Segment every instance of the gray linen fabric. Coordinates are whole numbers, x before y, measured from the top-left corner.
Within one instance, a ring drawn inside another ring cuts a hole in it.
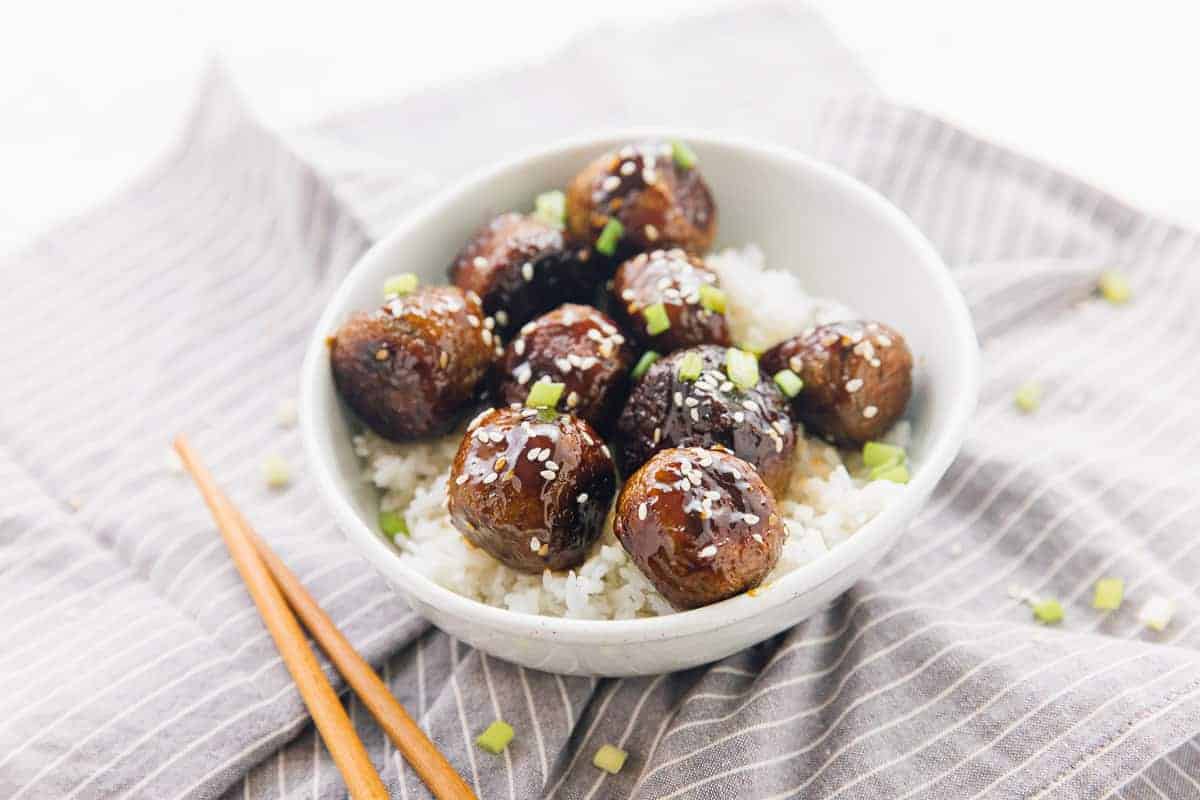
[[[224,484],[484,798],[1200,797],[1200,594],[1197,590],[1195,414],[1199,236],[1136,212],[1069,177],[969,136],[930,116],[868,96],[815,102],[813,72],[838,57],[805,16],[769,7],[680,23],[640,65],[629,54],[649,34],[616,32],[541,66],[337,119],[287,144],[249,120],[220,80],[210,84],[182,145],[107,207],[67,224],[4,263],[0,358],[0,797],[342,797],[344,790],[192,487],[166,466],[169,436],[186,430]],[[275,407],[293,395],[302,346],[321,304],[370,239],[437,184],[478,163],[586,126],[652,123],[717,127],[806,149],[860,176],[906,210],[951,263],[970,300],[984,349],[985,392],[968,445],[917,522],[876,573],[816,618],[721,663],[669,676],[597,681],[525,671],[474,651],[416,620],[340,539],[307,481],[296,435],[276,425]],[[395,797],[428,795],[353,699],[348,707]],[[1009,585],[1062,599],[1068,617],[1058,628],[1036,627]],[[1124,309],[1088,299],[1098,270],[1126,270],[1137,295]],[[1091,584],[1103,574],[1126,578],[1127,605],[1109,616],[1090,609]],[[1159,635],[1137,624],[1136,609],[1155,592],[1180,604],[1171,626]],[[475,733],[500,716],[520,732],[502,757],[472,747]],[[267,491],[258,470],[268,452],[285,454],[297,474],[289,491]],[[1013,387],[1032,378],[1047,387],[1042,409],[1030,417],[1012,411]],[[592,752],[607,741],[631,752],[625,771],[610,777],[590,766]],[[315,170],[295,153],[367,148],[373,161],[324,160]],[[653,62],[674,72],[669,95],[634,79]],[[841,60],[829,94],[867,88],[851,63]]]

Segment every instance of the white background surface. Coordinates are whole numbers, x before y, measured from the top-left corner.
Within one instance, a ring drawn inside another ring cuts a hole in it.
[[[288,126],[484,70],[537,60],[597,23],[627,20],[659,21],[728,4],[707,0],[611,0],[589,4],[519,0],[504,2],[370,3],[354,0],[308,5],[291,2],[114,0],[102,4],[56,1],[9,8],[0,33],[0,253],[64,216],[97,203],[161,151],[178,129],[206,63],[222,59],[258,113],[274,124]],[[973,131],[1063,167],[1145,208],[1200,227],[1199,161],[1193,154],[1200,140],[1200,104],[1195,100],[1200,64],[1195,3],[1152,0],[1134,3],[953,0],[811,0],[891,97],[934,111]]]

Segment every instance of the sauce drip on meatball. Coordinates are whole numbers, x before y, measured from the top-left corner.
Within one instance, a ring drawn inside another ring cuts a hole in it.
[[[699,257],[687,255],[682,249],[659,250],[628,259],[616,272],[611,292],[613,308],[626,328],[635,334],[646,347],[662,353],[701,344],[729,345],[730,341],[725,314],[710,300],[709,293],[719,294],[717,275]],[[654,327],[655,319],[646,310],[661,304],[661,310],[668,326],[660,331]]]
[[[760,374],[754,386],[744,387],[734,382],[726,372],[726,348],[708,345],[676,352],[654,363],[634,388],[616,426],[622,474],[630,474],[657,452],[676,447],[723,447],[755,467],[772,490],[783,493],[790,481],[796,434],[782,394],[767,375]],[[683,363],[694,358],[699,358],[696,378],[681,376]]]
[[[676,609],[695,608],[722,600],[758,586],[777,563],[787,531],[776,509],[775,497],[752,466],[730,454],[695,447],[660,451],[629,478],[620,493],[614,519],[614,532],[635,563]]]
[[[478,297],[454,287],[424,287],[409,295],[392,300],[376,312],[355,314],[330,339],[331,366],[337,389],[350,408],[375,432],[388,439],[400,441],[440,434],[450,430],[477,397],[477,389],[492,363],[497,339],[486,325]]]
[[[793,417],[813,431],[842,446],[856,446],[884,435],[904,412],[912,392],[912,355],[903,337],[889,326],[874,321],[846,321],[819,326],[783,342],[766,352],[761,359],[763,369],[773,375],[788,368],[802,379],[804,386],[789,403]]]
[[[510,408],[485,411],[472,423],[457,452],[451,470],[447,501],[452,522],[468,541],[513,569],[530,573],[571,568],[582,563],[600,534],[615,492],[616,478],[610,452],[596,431],[583,419],[546,410]]]
[[[593,245],[610,220],[618,220],[623,230],[618,251],[628,254],[648,249],[678,247],[701,254],[710,248],[716,232],[717,210],[709,188],[695,166],[682,167],[673,159],[671,146],[662,142],[628,146],[597,158],[573,179],[567,190],[567,224],[570,234],[580,241]]]
[[[557,409],[582,417],[601,430],[608,430],[625,397],[634,352],[612,320],[593,307],[567,304],[526,324],[509,344],[498,366],[496,396],[504,404],[523,404],[534,384],[540,381],[562,383],[564,387]]]

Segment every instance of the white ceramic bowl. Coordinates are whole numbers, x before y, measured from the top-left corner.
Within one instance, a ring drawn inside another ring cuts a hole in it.
[[[349,540],[417,611],[445,631],[497,657],[542,670],[571,674],[615,676],[673,671],[717,660],[772,636],[813,614],[867,574],[901,535],[960,449],[977,398],[978,348],[965,302],[934,249],[899,210],[856,180],[791,150],[697,133],[634,130],[577,139],[516,157],[450,187],[367,252],[336,291],[314,331],[303,369],[301,423],[308,460],[318,486]],[[575,620],[521,614],[481,604],[444,589],[404,565],[394,548],[377,530],[377,493],[363,479],[363,469],[351,446],[353,422],[340,403],[330,375],[325,339],[353,310],[377,308],[384,277],[402,271],[417,272],[425,283],[444,283],[451,258],[476,227],[498,212],[529,208],[536,193],[564,185],[589,159],[629,141],[683,137],[691,144],[720,209],[718,246],[759,243],[769,266],[797,271],[809,293],[840,299],[865,317],[883,320],[904,333],[918,361],[914,395],[907,415],[914,427],[910,453],[915,469],[905,494],[846,542],[814,562],[783,577],[755,597],[743,595],[704,608],[656,618],[612,621]]]

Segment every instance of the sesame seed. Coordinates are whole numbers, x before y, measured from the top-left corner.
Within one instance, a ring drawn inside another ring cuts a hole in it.
[[[713,461],[711,456],[706,455],[700,458],[699,462],[702,467],[707,467],[712,465]]]
[[[498,474],[494,472],[490,472],[483,480],[483,484],[490,484],[496,481],[498,477]]]
[[[443,370],[448,366],[449,360],[449,356],[448,352],[444,351],[440,354],[439,361],[440,366]]]
[[[755,533],[751,535],[753,539],[760,544],[765,544],[764,540],[761,534]]]
[[[557,472],[560,468],[558,464],[552,460],[548,460],[542,459],[544,463],[545,468],[548,470]],[[548,449],[547,452],[548,455]]]
[[[598,343],[603,341],[604,338],[600,331],[594,328],[591,328],[587,331],[586,336],[587,338]]]
[[[699,551],[698,555],[702,558],[713,558],[717,553],[717,547],[710,544]]]
[[[590,446],[594,445],[594,440],[585,432],[581,431],[581,435],[585,442]]]
[[[728,392],[732,391],[733,387],[732,382],[728,381],[723,381],[719,387],[720,391],[724,392]]]
[[[673,396],[673,400],[676,407],[682,407],[683,402],[683,398],[681,392],[676,391]]]
[[[690,408],[698,407],[699,401],[695,398],[690,397],[685,400],[685,404]]]
[[[657,240],[659,236],[658,228],[651,224],[646,224],[644,227],[644,235],[648,241],[653,242]]]
[[[531,262],[525,262],[521,268],[521,272],[522,276],[526,282],[532,281],[534,273],[533,266]]]
[[[699,422],[698,410],[696,408],[692,408],[690,415],[694,422]]]
[[[861,378],[855,378],[846,382],[845,387],[846,391],[852,393],[857,391],[863,386],[864,382]]]
[[[389,354],[387,348],[381,348],[376,352],[375,356],[376,360],[381,361],[387,360]]]
[[[607,445],[602,445],[601,450],[605,456],[611,458],[611,452]]]
[[[520,330],[521,335],[527,335],[531,333],[535,328],[534,322],[530,322],[525,324]]]
[[[525,342],[523,338],[519,338],[514,341],[513,346],[515,354],[519,356],[523,355],[525,351]]]
[[[606,340],[601,343],[599,351],[602,357],[609,358],[613,356],[614,349],[613,340]]]
[[[881,365],[881,361],[877,358],[871,358],[868,363],[873,367],[878,369]]]
[[[773,429],[779,434],[783,435],[787,433],[787,427],[785,423],[781,420],[774,420],[771,424]]]
[[[493,336],[492,332],[490,330],[484,329],[481,333],[484,343],[489,346],[492,344]]]
[[[869,419],[873,418],[877,415],[878,411],[877,407],[873,405],[869,405],[864,408],[862,413],[864,417]]]
[[[499,457],[495,462],[493,468],[495,472],[501,472],[507,464],[507,459],[504,457]]]
[[[602,189],[607,192],[610,192],[618,188],[620,184],[620,178],[614,175],[610,175],[604,179],[601,185]]]
[[[875,339],[876,343],[881,347],[886,348],[892,345],[892,340],[888,337],[884,335],[878,335]]]
[[[623,175],[628,176],[632,174],[636,171],[636,164],[631,161],[626,161],[621,164],[619,171]]]
[[[554,360],[554,363],[560,372],[566,373],[570,371],[571,365],[570,360],[564,357],[559,357]]]
[[[758,406],[752,400],[746,400],[742,402],[743,407],[751,411],[758,411]]]
[[[515,372],[517,379],[518,385],[524,385],[531,379],[531,369],[527,363],[518,368]]]
[[[489,316],[484,319],[484,327],[488,330],[495,330],[495,318]]]
[[[576,391],[571,391],[567,397],[567,404],[568,408],[574,408],[578,405],[579,401],[579,396]]]
[[[557,473],[549,470],[543,470],[538,474],[544,479],[548,481],[552,481],[557,477]]]
[[[472,327],[480,327],[480,321],[478,317],[470,313],[467,317],[468,324]]]
[[[584,370],[589,370],[598,364],[598,359],[593,356],[587,356],[587,357],[580,359],[580,368]]]
[[[739,424],[743,423],[745,419],[744,413],[740,411],[734,413],[733,417],[735,422]]]
[[[743,516],[743,520],[747,523],[752,525],[756,524],[760,521],[760,517],[752,513],[744,513]]]
[[[656,444],[660,441],[661,437],[661,427],[655,427],[653,434],[653,443]]]
[[[474,266],[480,268],[484,268],[488,266],[488,261],[485,257],[481,256],[475,256],[472,262]]]
[[[497,431],[490,434],[490,438],[491,442],[496,443],[500,443],[504,441],[504,436],[501,432]]]
[[[538,458],[540,452],[540,448],[533,448],[527,452],[527,460],[531,462],[536,462]]]
[[[531,537],[529,545],[531,551],[536,552],[541,548],[542,544],[536,535],[535,537]]]
[[[460,486],[466,483],[469,477],[466,473],[461,474],[456,478],[455,483]]]
[[[497,310],[494,315],[497,322],[502,325],[507,325],[509,321],[509,317],[506,311],[502,310]]]
[[[581,504],[585,503],[588,499],[589,495],[585,492],[578,495],[576,499],[577,503]]]
[[[647,184],[653,184],[655,181],[657,176],[655,170],[649,167],[643,169],[642,174],[643,181]]]
[[[538,460],[540,462],[546,462],[549,457],[551,453],[550,448],[542,448],[539,453]]]
[[[639,505],[638,510],[638,519],[644,521],[647,517],[647,504],[644,502]]]

